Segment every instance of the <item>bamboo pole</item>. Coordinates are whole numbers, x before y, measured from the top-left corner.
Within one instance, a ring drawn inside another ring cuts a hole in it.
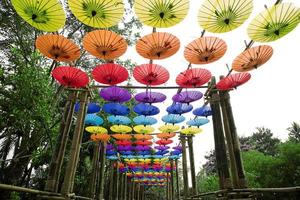
[[[174,160],[172,160],[170,161],[171,167],[171,173],[170,171],[171,177],[171,193],[170,194],[171,200],[175,199],[174,190]]]
[[[192,185],[192,195],[196,195],[197,193],[197,185],[196,180],[195,163],[194,158],[193,141],[193,135],[187,137],[188,141],[189,154],[190,162],[191,175]]]
[[[170,200],[169,195],[169,173],[167,173],[167,177],[166,186],[166,200]]]
[[[178,165],[178,159],[176,159],[175,162],[176,170],[175,168],[176,172],[175,170],[176,174],[176,191],[177,199],[179,200],[180,199],[180,195],[179,180]]]
[[[96,142],[94,145],[92,164],[92,169],[90,187],[89,196],[93,199],[95,196],[97,181],[97,173],[99,170],[98,171],[99,155],[99,142]]]
[[[80,110],[79,110],[75,129],[72,141],[71,148],[70,157],[67,166],[61,193],[67,197],[65,198],[68,199],[67,195],[72,192],[73,189],[74,179],[76,171],[80,149],[81,143],[82,142],[83,128],[84,120],[86,113],[88,97],[88,92],[84,92],[80,94]]]
[[[126,173],[124,173],[124,200],[127,200],[127,196],[128,186],[129,185],[128,182]]]
[[[119,181],[120,183],[119,178],[120,178],[119,174],[120,176],[118,168],[119,164],[118,160],[116,163],[115,174],[116,172],[115,181],[116,179],[115,184],[115,188],[116,190],[115,195],[115,199],[118,200],[119,198]]]
[[[66,149],[68,139],[73,117],[74,111],[74,105],[77,98],[77,93],[76,91],[72,91],[69,95],[68,99],[65,105],[64,111],[60,127],[60,132],[55,149],[55,150],[52,155],[51,161],[49,167],[49,171],[48,176],[46,181],[45,190],[47,191],[58,192],[58,188],[61,171],[62,166]]]
[[[109,186],[109,200],[113,200],[113,194],[114,186],[113,182],[114,176],[114,172],[113,161],[111,161],[110,177]]]
[[[185,136],[181,134],[180,137],[181,142],[183,151],[182,154],[182,163],[183,177],[184,195],[183,193],[185,199],[186,198],[187,198],[189,194],[188,193],[188,174],[187,163],[186,146],[186,138]]]
[[[106,144],[105,142],[101,142],[100,151],[100,158],[99,160],[100,164],[99,168],[100,172],[99,177],[99,200],[103,200],[104,198],[104,185],[105,173],[104,175],[105,170],[106,154]]]

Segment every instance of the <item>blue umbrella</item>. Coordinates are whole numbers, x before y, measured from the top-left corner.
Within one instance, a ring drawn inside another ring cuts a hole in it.
[[[152,125],[158,122],[157,121],[156,119],[152,117],[146,116],[140,115],[142,116],[138,116],[133,119],[134,123],[138,125]]]
[[[206,118],[195,118],[197,119],[189,120],[187,123],[187,125],[191,126],[195,126],[199,127],[203,125],[208,123],[210,121]]]
[[[180,115],[169,114],[164,116],[163,115],[162,120],[163,122],[168,123],[174,124],[183,122],[185,119],[185,117]]]
[[[176,155],[172,155],[168,157],[170,158],[168,159],[175,160],[180,158],[180,156]]]
[[[140,152],[136,152],[140,155],[148,155],[152,153],[149,151],[138,151]]]
[[[91,125],[98,126],[102,124],[103,124],[103,119],[95,114],[87,114],[85,118],[85,124],[87,125]]]
[[[87,113],[90,114],[99,112],[101,109],[100,105],[97,103],[88,103],[87,108]],[[78,101],[75,105],[75,112],[78,112],[80,108],[80,104]]]
[[[171,106],[167,107],[167,112],[170,114],[179,114],[179,115],[189,112],[193,109],[193,106],[189,104],[181,103],[173,103]]]
[[[158,151],[154,153],[157,155],[164,155],[170,152],[167,150],[163,150],[165,151]]]
[[[103,108],[104,112],[105,112],[112,115],[120,115],[124,116],[129,114],[130,110],[129,108],[124,105],[117,103],[107,103],[105,104],[104,104]]]
[[[116,155],[118,153],[114,150],[108,150],[107,152],[106,150],[106,155],[109,156]]]
[[[111,115],[113,116],[110,116],[107,118],[110,123],[120,125],[127,125],[131,123],[131,122],[130,118],[129,118],[125,116],[121,116],[117,115],[118,116]]]
[[[194,110],[193,113],[194,115],[199,116],[203,116],[205,117],[210,116],[212,115],[212,111],[210,106],[207,106],[205,105],[201,107]]]
[[[132,151],[120,151],[119,153],[122,155],[133,155],[135,153]]]
[[[182,152],[183,151],[175,150],[171,152],[171,155],[180,155]]]
[[[159,108],[158,108],[155,106],[147,104],[142,103],[138,103],[140,104],[135,105],[133,109],[133,111],[139,115],[151,116],[154,115],[158,114],[160,112]]]

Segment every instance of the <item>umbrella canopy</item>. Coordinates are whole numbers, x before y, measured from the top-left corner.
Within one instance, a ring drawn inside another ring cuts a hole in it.
[[[188,12],[189,5],[189,1],[187,0],[163,0],[165,1],[157,0],[136,0],[134,6],[135,12],[141,22],[149,26],[155,27],[164,28],[170,27],[175,25],[182,21],[184,19]]]
[[[194,135],[199,133],[203,131],[199,128],[193,127],[187,127],[189,128],[182,129],[181,132],[182,134],[189,135]]]
[[[30,0],[11,0],[11,2],[14,8],[19,15],[28,23],[32,26],[40,30],[49,32],[53,32],[57,31],[62,28],[63,28],[64,24],[65,24],[66,16],[62,7],[61,3],[57,0],[42,0],[38,1]]]
[[[149,135],[139,134],[135,134],[133,135],[135,139],[136,138],[138,140],[148,140],[153,139],[153,136]]]
[[[120,65],[112,63],[105,63],[107,64],[102,64],[97,66],[93,69],[92,74],[93,79],[100,83],[106,84],[113,85],[123,82],[128,79],[129,73],[128,75],[128,71],[125,68]]]
[[[142,92],[135,95],[135,100],[139,102],[148,103],[153,104],[151,103],[155,103],[164,102],[162,101],[166,100],[166,95],[163,94],[158,92],[153,92],[149,91],[151,92],[145,91],[147,92]]]
[[[175,150],[170,153],[173,155],[179,155],[183,152],[179,150]]]
[[[155,129],[152,127],[151,126],[137,125],[138,126],[134,126],[134,128],[133,128],[135,132],[143,134],[148,134],[153,133]]]
[[[139,145],[135,147],[135,150],[138,151],[150,151],[152,148],[149,146],[148,146]],[[151,135],[146,135],[149,136]]]
[[[45,35],[41,35],[37,37],[35,44],[36,48],[44,55],[47,57],[57,61],[70,62],[75,60],[79,58],[80,56],[80,50],[78,46],[70,40],[61,35],[55,34],[47,34]]]
[[[179,126],[175,125],[164,125],[160,127],[159,126],[159,130],[162,132],[167,133],[172,133],[177,131],[181,128]]]
[[[273,53],[273,49],[271,46],[265,45],[261,45],[259,46],[250,48],[243,52],[235,58],[232,64],[232,69],[238,72],[244,72],[252,70],[252,69],[256,69],[265,63],[272,57]]]
[[[170,138],[175,137],[176,133],[159,133],[157,136],[157,138],[165,139],[169,139]]]
[[[133,143],[127,140],[119,140],[115,142],[117,143],[115,144],[122,146],[131,146],[132,144]]]
[[[133,146],[124,146],[120,145],[117,147],[118,151],[130,151],[134,149]]]
[[[138,116],[133,119],[134,123],[138,125],[152,125],[157,123],[157,120],[155,118],[147,116],[145,116],[141,115],[143,116]]]
[[[179,145],[174,147],[171,149],[182,151],[182,146]]]
[[[110,130],[114,132],[121,133],[127,133],[132,132],[132,128],[128,126],[122,125],[114,125],[110,127]]]
[[[153,60],[167,58],[173,55],[178,51],[180,47],[180,43],[179,39],[175,36],[171,34],[163,32],[156,32],[147,35],[138,40],[136,44],[136,50],[142,57]]]
[[[164,150],[162,151],[158,151],[154,153],[157,155],[164,155],[170,152],[168,150]]]
[[[269,8],[262,12],[252,20],[247,29],[249,37],[254,41],[261,42],[269,42],[277,40],[284,36],[290,32],[295,28],[296,28],[300,21],[299,14],[300,16],[300,8],[298,8],[292,3],[279,3]]]
[[[155,107],[155,106],[142,103],[140,103],[138,104],[133,107],[133,111],[139,115],[150,116],[158,114],[160,112],[159,108]]]
[[[171,147],[167,146],[161,145],[163,146],[155,146],[154,148],[158,150],[162,150],[160,151],[166,150],[170,148]]]
[[[168,123],[175,124],[183,122],[185,119],[185,117],[181,115],[169,114],[164,116],[163,115],[162,120],[163,122]]]
[[[105,60],[111,60],[115,59],[119,57],[125,53],[127,49],[127,44],[124,38],[117,34],[111,31],[107,30],[95,30],[86,34],[83,39],[83,45],[84,49],[88,51],[89,53],[98,58]]]
[[[251,75],[250,74],[246,72],[242,72],[242,73],[231,74],[228,76],[219,81],[216,85],[216,88],[220,90],[230,90],[234,88],[236,88],[241,85],[247,82],[251,77]]]
[[[176,155],[173,155],[169,156],[169,159],[172,160],[176,160],[180,158],[180,156]]]
[[[112,137],[116,138],[114,139],[123,140],[129,140],[133,137],[129,134],[113,134]]]
[[[179,115],[189,112],[193,109],[193,106],[189,104],[183,103],[174,103],[170,106],[166,108],[168,109],[166,109],[169,114],[175,114]]]
[[[139,140],[135,142],[137,145],[141,145],[146,146],[152,145],[153,142],[146,140]]]
[[[102,124],[104,123],[102,122],[104,122],[102,118],[95,114],[87,114],[85,118],[85,125],[91,125],[98,126]]]
[[[129,91],[125,89],[116,86],[112,86],[110,87],[101,89],[99,93],[102,98],[107,101],[117,102],[121,103],[129,101],[131,99],[131,95]]]
[[[106,159],[113,161],[118,160],[118,156],[114,155],[112,156],[107,156]]]
[[[230,31],[235,29],[242,25],[249,17],[251,13],[253,8],[253,4],[252,0],[206,0],[202,5],[199,11],[198,16],[198,21],[201,27],[207,31],[215,33],[222,33]]]
[[[55,68],[52,72],[52,75],[61,85],[69,87],[79,88],[84,87],[89,83],[89,79],[87,74],[81,70],[77,68],[73,67],[65,66]]]
[[[110,136],[108,134],[104,133],[105,134],[92,134],[90,137],[91,140],[97,142],[101,141],[106,142],[110,139]]]
[[[134,77],[139,83],[147,85],[159,85],[165,83],[169,78],[169,72],[163,67],[159,65],[155,64],[141,64],[143,65],[136,66],[133,71],[133,75]]]
[[[122,0],[113,0],[115,1],[107,0],[68,0],[68,4],[72,12],[77,19],[83,23],[89,26],[97,28],[107,28],[116,25],[121,19],[123,15],[124,8],[123,4],[124,5]]]
[[[89,126],[85,128],[86,131],[93,134],[103,134],[107,133],[107,129],[103,127],[99,126]]]
[[[125,116],[129,114],[130,110],[129,108],[124,105],[117,103],[105,103],[103,107],[103,111],[109,114],[114,115],[118,115]]]
[[[88,103],[87,108],[87,113],[90,114],[96,113],[100,111],[101,109],[100,105],[97,103]],[[78,101],[75,105],[75,112],[79,112],[80,107],[80,103]]]
[[[194,110],[193,113],[194,115],[199,116],[207,117],[212,115],[212,111],[210,106],[205,105],[201,107]]]
[[[209,120],[206,118],[195,118],[197,119],[189,120],[187,123],[187,125],[191,126],[195,126],[199,127],[208,123],[209,123]]]
[[[170,140],[163,139],[156,141],[156,144],[161,145],[167,145],[172,143],[174,141]]]
[[[117,116],[119,115],[115,116],[114,115],[107,117],[107,119],[110,123],[118,125],[127,125],[131,123],[131,122],[130,118],[129,118],[125,116]]]
[[[203,94],[199,91],[183,91],[185,92],[181,92],[173,96],[172,99],[174,102],[185,103],[189,104],[190,103],[198,100],[202,98]]]
[[[186,70],[178,75],[176,78],[176,82],[179,86],[187,88],[196,87],[202,86],[203,85],[207,83],[211,78],[211,72],[205,69],[197,68],[193,68],[195,69],[190,69]]]

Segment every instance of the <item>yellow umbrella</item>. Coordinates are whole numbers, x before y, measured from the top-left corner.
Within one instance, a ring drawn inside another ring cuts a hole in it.
[[[123,15],[124,10],[123,1],[121,0],[69,0],[68,3],[70,8],[72,12],[78,20],[87,25],[92,27],[99,28],[105,28],[110,27],[115,25],[119,22]]]
[[[102,134],[107,133],[107,129],[103,127],[99,126],[89,126],[85,128],[86,131],[93,134]]]
[[[148,134],[153,133],[155,129],[152,127],[151,126],[137,125],[138,126],[134,126],[134,128],[133,128],[135,132],[143,134]]]
[[[202,129],[194,127],[191,127],[183,129],[182,128],[181,133],[187,135],[192,135],[197,134],[202,132]]]
[[[128,126],[122,125],[114,125],[110,127],[111,131],[119,133],[127,133],[132,132],[132,128]]]
[[[13,6],[18,14],[28,23],[32,26],[40,30],[49,32],[53,32],[57,31],[63,27],[65,23],[66,17],[63,9],[61,4],[56,0],[11,0]]]
[[[198,17],[198,21],[201,27],[207,31],[217,33],[222,33],[230,31],[237,28],[241,25],[247,20],[251,13],[253,8],[253,4],[252,0],[206,0],[202,5],[199,11]]]
[[[179,126],[175,125],[164,125],[160,127],[159,126],[159,130],[162,132],[167,133],[172,133],[177,131],[181,128]]]
[[[187,0],[135,0],[135,2],[134,6],[135,12],[141,22],[149,26],[163,28],[165,28],[173,26],[177,24],[183,20],[187,14],[189,6],[189,1]]]

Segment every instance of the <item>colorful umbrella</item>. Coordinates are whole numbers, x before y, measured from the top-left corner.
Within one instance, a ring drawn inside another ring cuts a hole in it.
[[[189,120],[187,123],[187,125],[191,126],[195,126],[199,127],[208,123],[209,123],[209,120],[206,118],[196,118],[192,120]]]
[[[129,114],[130,110],[129,108],[124,105],[117,103],[106,103],[105,105],[104,103],[103,110],[104,112],[112,115],[118,115],[125,116]]]
[[[150,116],[158,114],[160,112],[159,108],[156,107],[152,105],[141,103],[138,104],[133,107],[133,111],[139,115]]]
[[[92,74],[93,79],[100,83],[106,84],[113,85],[123,82],[128,79],[129,73],[128,75],[128,71],[125,68],[120,65],[112,63],[105,63],[107,64],[102,64],[97,66],[93,69]]]
[[[133,146],[124,146],[120,145],[117,147],[118,151],[130,151],[134,149]]]
[[[163,146],[165,145],[161,146],[155,146],[154,148],[158,150],[166,150],[170,148],[169,146]]]
[[[198,100],[202,98],[203,94],[199,91],[186,91],[178,93],[172,97],[172,99],[174,102],[185,103],[189,104],[190,103]]]
[[[115,144],[122,146],[128,146],[132,145],[132,142],[131,142],[127,140],[119,140],[115,142],[117,143]]]
[[[224,40],[221,39],[216,37],[201,37],[197,39],[188,44],[185,48],[184,52],[184,56],[187,61],[193,64],[206,64],[211,63],[218,60],[222,57],[223,57],[227,49],[227,46]]]
[[[252,20],[247,29],[249,37],[253,40],[259,42],[269,42],[277,40],[284,36],[290,32],[295,28],[296,28],[300,21],[299,14],[300,16],[300,8],[298,8],[292,3],[279,3],[266,10],[262,12]]]
[[[209,81],[212,75],[211,76],[211,72],[205,69],[197,68],[193,68],[195,69],[189,69],[179,74],[176,78],[176,82],[179,86],[187,88],[196,87],[202,86],[203,85]]]
[[[236,88],[241,85],[247,82],[251,77],[251,75],[249,73],[245,72],[241,73],[231,74],[230,75],[226,77],[221,80],[216,84],[216,88],[220,90],[230,90],[234,88]]]
[[[135,139],[136,138],[138,140],[148,140],[153,139],[153,136],[149,135],[139,134],[135,134],[133,135]]]
[[[193,113],[194,115],[199,116],[207,117],[212,115],[212,111],[210,106],[207,106],[205,105],[201,107],[194,110]]]
[[[136,0],[134,6],[135,12],[141,22],[149,26],[155,27],[164,28],[170,27],[175,25],[182,21],[184,19],[188,12],[189,5],[189,1],[187,0],[162,0],[164,1],[158,0]]]
[[[182,134],[189,135],[194,135],[199,133],[203,131],[199,128],[191,127],[187,127],[189,128],[182,129],[181,132]]]
[[[121,0],[112,0],[114,1],[108,0],[68,0],[68,4],[72,12],[77,19],[83,23],[89,26],[97,28],[107,28],[115,25],[119,22],[123,15],[124,8],[123,7],[123,1]]]
[[[116,138],[114,139],[123,140],[129,140],[133,137],[129,134],[113,134],[112,137]]]
[[[179,126],[175,125],[164,125],[160,127],[159,126],[159,130],[162,132],[167,133],[172,133],[177,131],[181,128]]]
[[[134,126],[133,130],[138,133],[144,134],[148,134],[153,133],[155,129],[152,127],[151,126],[137,125],[138,126]]]
[[[87,114],[85,118],[85,125],[91,125],[98,126],[102,124],[104,123],[102,122],[104,122],[102,118],[95,114]]]
[[[89,83],[89,79],[86,73],[79,69],[74,67],[64,66],[63,66],[55,68],[52,72],[52,76],[62,85],[69,87],[79,88],[84,87]]]
[[[178,51],[180,47],[180,43],[179,39],[175,36],[171,34],[163,32],[156,32],[145,36],[138,40],[136,44],[136,50],[142,57],[153,60],[158,59],[163,59],[169,57],[173,55]]]
[[[168,150],[164,150],[162,151],[158,151],[154,153],[157,155],[164,155],[170,152]]]
[[[107,156],[106,159],[113,161],[120,159],[116,156],[114,155],[112,156]]]
[[[103,127],[99,126],[89,126],[85,128],[86,131],[93,134],[105,134],[107,133],[107,129]]]
[[[133,71],[133,75],[134,77],[139,83],[147,85],[159,85],[165,83],[169,78],[169,72],[163,67],[159,65],[155,64],[145,64],[137,66],[136,66]]]
[[[159,133],[158,135],[157,133],[157,138],[164,139],[168,139],[176,136],[176,133]]]
[[[129,118],[125,116],[117,116],[119,115],[115,116],[114,115],[107,117],[107,120],[111,123],[117,125],[127,125],[131,123],[131,122],[130,118]]]
[[[132,128],[128,126],[122,125],[114,125],[110,127],[110,130],[114,132],[121,133],[127,133],[132,132]]]
[[[137,145],[141,145],[146,146],[152,145],[152,142],[147,140],[139,140],[135,142]]]
[[[153,92],[149,91],[151,92],[145,91],[147,92],[142,92],[135,95],[135,100],[139,102],[148,103],[153,104],[151,103],[155,103],[164,102],[162,101],[166,100],[166,95],[163,94],[158,92]]]
[[[106,60],[111,60],[115,59],[119,57],[125,53],[127,49],[127,44],[124,38],[117,34],[111,31],[105,30],[96,30],[88,33],[87,33],[83,39],[83,45],[84,49],[88,51],[89,53],[98,58]]]
[[[150,151],[152,148],[149,146],[145,146],[139,145],[135,147],[135,150],[138,151]],[[147,136],[151,136],[149,135],[144,135]],[[139,140],[142,140],[140,139],[136,138]],[[140,135],[142,134],[137,134]]]
[[[244,72],[252,70],[252,69],[256,69],[265,63],[272,57],[273,53],[273,49],[271,46],[265,45],[261,45],[259,46],[250,48],[243,52],[235,58],[232,64],[232,69],[238,72]]]
[[[11,0],[11,2],[17,13],[28,23],[32,26],[40,30],[49,32],[53,32],[57,31],[63,27],[65,23],[66,17],[64,11],[60,2],[56,0],[38,0],[40,1],[34,0]]]
[[[176,114],[180,115],[191,111],[193,108],[193,106],[189,104],[183,103],[175,103],[177,102],[174,103],[166,109],[169,114]]]
[[[162,120],[163,122],[168,123],[175,124],[183,122],[185,119],[185,117],[181,115],[169,114],[164,116],[163,115]]]
[[[105,134],[92,134],[90,137],[91,140],[97,142],[101,141],[106,142],[110,139],[110,136],[108,134],[104,133]]]
[[[198,17],[198,21],[201,27],[207,31],[215,33],[222,33],[230,31],[235,29],[242,25],[249,17],[251,13],[253,8],[253,4],[252,0],[206,0],[202,5],[199,11]]]
[[[135,124],[140,125],[152,125],[158,122],[157,121],[155,118],[147,116],[138,116],[133,119],[133,120]]]
[[[88,103],[87,108],[87,113],[89,114],[98,113],[101,109],[100,105],[97,103]],[[75,109],[74,107],[75,112],[79,112],[80,107],[80,103],[78,101],[75,105]]]
[[[102,98],[107,101],[117,102],[121,103],[129,101],[131,99],[131,95],[129,91],[125,89],[116,86],[112,86],[107,88],[101,89],[99,93]]]
[[[170,153],[173,155],[179,155],[183,152],[179,150],[175,150]]]
[[[179,145],[174,147],[171,149],[182,151],[182,146]]]
[[[163,139],[156,141],[156,144],[161,145],[167,145],[172,143],[174,141],[170,140]]]

